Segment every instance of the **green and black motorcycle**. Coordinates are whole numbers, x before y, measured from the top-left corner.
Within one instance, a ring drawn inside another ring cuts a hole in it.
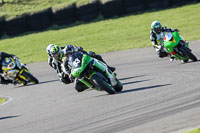
[[[178,32],[169,32],[165,34],[164,41],[164,46],[168,52],[169,54],[170,52],[171,56],[178,60],[180,60],[184,62],[188,62],[189,58],[190,59],[195,62],[196,60],[197,62],[197,59],[195,55],[194,55],[189,47],[187,42],[185,42]]]
[[[90,88],[100,91],[105,91],[110,94],[115,94],[116,92],[120,92],[123,88],[122,84],[120,82],[116,77],[115,73],[111,72],[108,68],[107,65],[100,61],[94,58],[93,58],[86,54],[84,54],[81,52],[76,52],[69,56],[69,66],[71,69],[71,74],[72,76],[80,81]]]

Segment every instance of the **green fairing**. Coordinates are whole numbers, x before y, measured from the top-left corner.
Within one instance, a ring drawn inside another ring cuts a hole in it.
[[[99,91],[100,89],[93,86],[90,82],[86,81],[87,80],[83,78],[81,79],[80,80],[80,81],[89,87],[91,87],[96,90]],[[94,73],[93,72],[93,74],[94,74]]]
[[[172,31],[173,39],[172,41],[165,41],[164,39],[164,46],[170,54],[171,53],[174,51],[174,47],[177,46],[182,39],[179,33],[177,32],[173,32]],[[187,60],[190,58],[181,56],[179,54],[176,54],[172,56],[174,57],[181,60]],[[185,44],[186,47],[188,47],[188,44]]]
[[[92,60],[93,59],[89,56],[85,54],[84,53],[82,60],[81,67],[79,68],[72,69],[72,73],[71,71],[73,77],[78,78],[76,77],[80,77],[79,76],[86,67]]]
[[[69,63],[71,67],[71,72],[72,76],[76,78],[81,82],[90,88],[94,89],[98,91],[104,90],[110,94],[114,94],[115,92],[115,88],[113,88],[109,83],[105,83],[108,81],[103,81],[104,79],[101,79],[101,77],[96,76],[99,75],[96,71],[90,68],[87,68],[87,66],[90,67],[90,66],[96,68],[94,69],[98,69],[100,72],[98,73],[102,73],[106,75],[106,77],[104,78],[112,78],[112,80],[111,84],[113,83],[118,90],[119,91],[123,90],[122,89],[121,83],[119,83],[116,81],[118,83],[117,86],[113,80],[117,78],[115,76],[114,74],[109,72],[107,66],[102,62],[96,59],[91,57],[86,54],[83,54],[79,52],[78,52],[76,53],[75,53],[69,57]],[[90,64],[91,63],[93,64]],[[84,75],[81,75],[82,74]]]
[[[174,40],[172,41],[164,41],[164,46],[170,54],[172,52],[175,51],[173,49],[177,44],[178,46],[179,41],[180,43],[181,38],[178,32],[174,32],[172,33],[173,35]]]

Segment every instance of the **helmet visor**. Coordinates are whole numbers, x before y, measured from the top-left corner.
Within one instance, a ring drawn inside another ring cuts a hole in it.
[[[59,57],[59,52],[54,53],[56,54],[52,54],[54,58],[58,59]]]
[[[159,34],[161,33],[161,27],[157,27],[159,28],[154,28],[154,31]]]

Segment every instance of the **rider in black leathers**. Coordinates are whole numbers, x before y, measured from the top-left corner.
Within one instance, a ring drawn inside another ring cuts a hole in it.
[[[14,55],[3,52],[0,52],[0,75],[1,73],[0,78],[0,84],[6,84],[13,83],[13,81],[9,80],[5,80],[2,74],[3,74],[2,68],[2,64],[3,60],[7,57],[10,57],[15,58],[15,56]]]

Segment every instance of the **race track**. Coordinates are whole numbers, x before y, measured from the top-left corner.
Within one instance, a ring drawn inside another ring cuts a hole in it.
[[[28,66],[34,75],[40,80],[40,84],[36,85],[30,85],[22,87],[16,87],[12,85],[0,86],[0,97],[5,97],[10,99],[10,101],[0,106],[0,133],[164,133],[175,132],[185,128],[199,126],[200,124],[200,61],[185,63],[184,64],[179,61],[170,62],[168,58],[159,59],[152,47],[148,48],[143,48],[107,53],[102,55],[105,60],[110,66],[115,66],[118,77],[124,86],[123,92],[113,95],[109,95],[105,92],[100,92],[93,90],[87,90],[81,93],[77,93],[74,89],[73,84],[68,85],[64,85],[59,82],[55,71],[48,66],[47,62],[28,64]],[[191,41],[190,46],[196,56],[200,59],[200,41]]]

